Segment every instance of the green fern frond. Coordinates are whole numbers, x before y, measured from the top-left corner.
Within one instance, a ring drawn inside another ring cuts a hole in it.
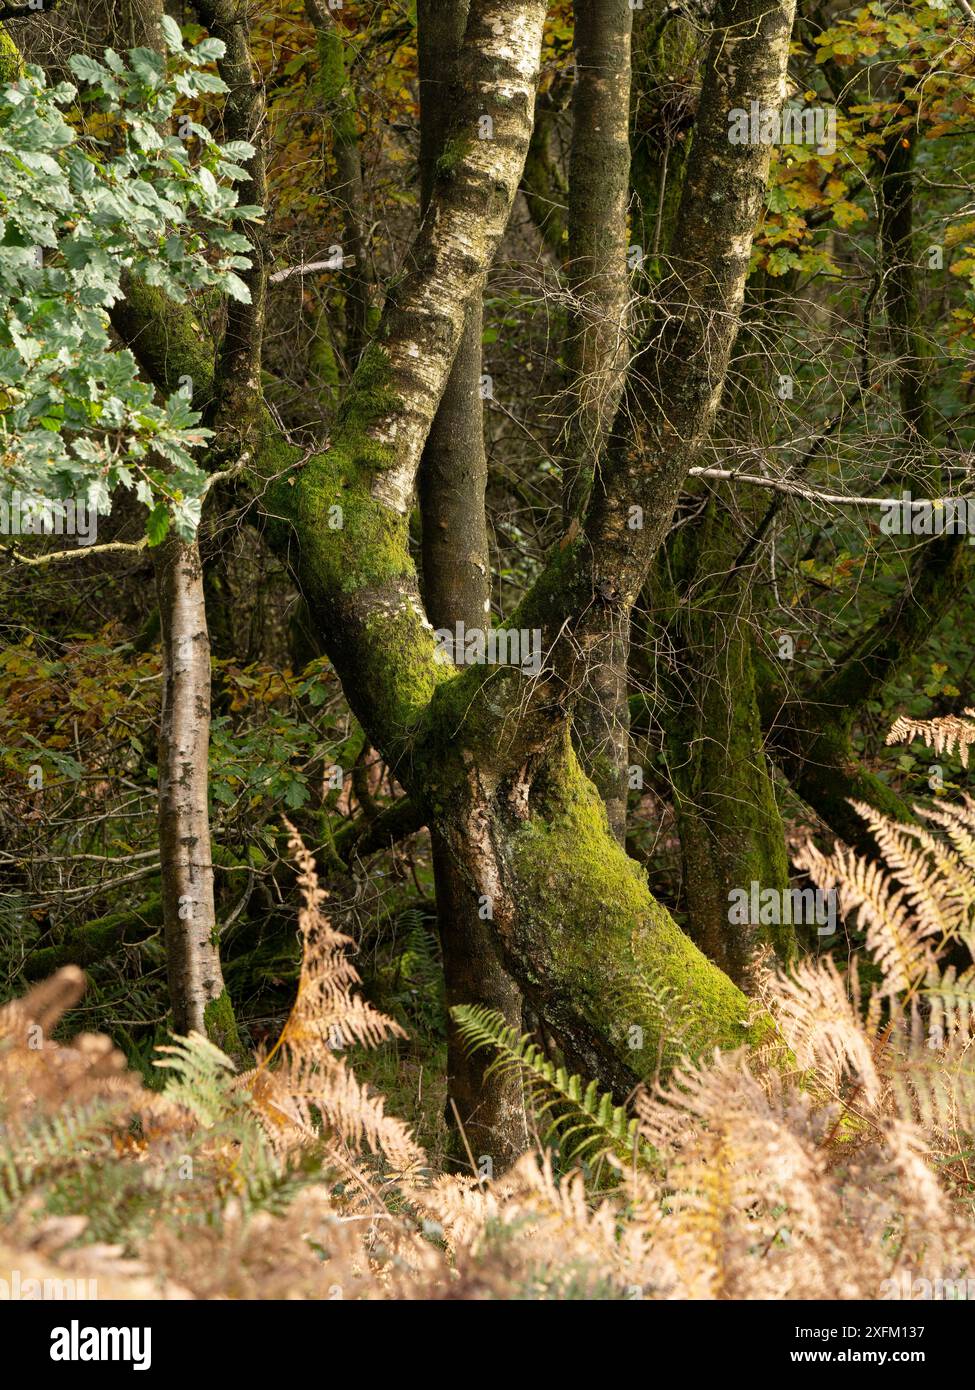
[[[439,954],[437,941],[428,921],[419,909],[411,908],[404,911],[398,920],[398,931],[402,931],[398,965],[398,973],[402,979],[407,980],[419,987],[438,984],[442,977],[443,967]]]
[[[558,1143],[563,1153],[576,1161],[589,1163],[611,1152],[624,1163],[650,1163],[653,1153],[638,1134],[637,1123],[607,1092],[601,1091],[595,1081],[588,1081],[549,1060],[528,1034],[522,1035],[506,1023],[499,1012],[477,1005],[458,1005],[450,1012],[469,1054],[489,1048],[497,1053],[486,1074],[520,1072],[530,1093],[537,1117],[550,1120],[544,1141]]]
[[[181,1105],[205,1126],[210,1126],[243,1103],[233,1095],[231,1077],[235,1069],[233,1061],[201,1034],[192,1033],[185,1037],[176,1037],[172,1045],[161,1045],[155,1050],[161,1055],[155,1065],[173,1073],[166,1086],[167,1098]]]
[[[117,1098],[107,1098],[38,1118],[26,1127],[7,1135],[7,1141],[0,1155],[0,1216],[31,1189],[48,1180],[52,1176],[81,1162],[90,1162],[96,1153],[107,1148],[111,1135],[124,1119],[125,1107]]]

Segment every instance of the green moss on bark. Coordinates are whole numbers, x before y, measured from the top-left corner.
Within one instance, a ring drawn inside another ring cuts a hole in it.
[[[173,302],[160,290],[130,276],[124,285],[124,299],[112,310],[112,322],[150,379],[166,391],[175,392],[185,377],[191,378],[194,403],[199,410],[209,399],[212,391],[214,372],[214,352],[203,326],[190,305]]]
[[[514,837],[511,852],[524,931],[531,937],[519,954],[542,959],[554,984],[559,1021],[570,1040],[577,1031],[570,1014],[578,1013],[611,1044],[619,1070],[636,1079],[652,1074],[659,1063],[715,1046],[732,1047],[758,1039],[768,1026],[749,1023],[750,1003],[726,975],[708,961],[650,894],[645,874],[612,837],[601,798],[583,774],[571,749],[567,745],[531,816]]]
[[[441,154],[436,162],[436,176],[438,181],[448,182],[453,179],[457,168],[463,161],[472,142],[468,137],[453,136],[446,141]]]
[[[387,719],[397,721],[405,728],[412,728],[428,706],[435,690],[439,671],[449,676],[448,668],[438,668],[431,660],[431,638],[430,629],[419,609],[408,603],[388,615],[379,613],[370,617],[365,629],[378,665],[377,677],[383,680],[387,688]],[[397,661],[390,662],[387,655],[394,643],[398,651]]]
[[[23,75],[24,67],[23,59],[17,46],[6,31],[4,26],[0,24],[0,82],[8,83],[15,82]]]
[[[238,1031],[232,1004],[228,993],[225,988],[222,993],[205,1006],[204,1015],[206,1034],[210,1041],[235,1060],[242,1058],[245,1053]]]
[[[712,632],[698,633],[685,655],[681,692],[674,701],[677,711],[668,728],[668,752],[683,861],[691,934],[706,953],[739,982],[747,979],[754,950],[760,944],[771,946],[782,961],[791,960],[797,946],[792,925],[732,924],[729,920],[730,892],[757,882],[762,888],[785,892],[790,886],[784,830],[764,747],[751,660],[751,632],[734,612],[726,614],[719,628],[712,618]]]
[[[123,909],[80,926],[62,943],[33,952],[24,963],[24,975],[29,979],[42,979],[66,964],[88,966],[100,964],[122,947],[139,944],[161,927],[163,919],[162,898],[156,893],[139,907]]]
[[[798,794],[812,806],[832,830],[853,847],[869,854],[876,854],[876,845],[866,825],[851,805],[851,801],[865,802],[887,817],[903,823],[915,822],[916,818],[908,804],[883,780],[864,766],[843,723],[839,721],[811,735],[803,752],[803,760],[795,783]]]
[[[315,589],[347,595],[363,588],[383,585],[409,575],[413,568],[408,549],[408,519],[375,500],[370,491],[375,474],[395,464],[394,450],[371,435],[370,428],[396,408],[399,402],[388,392],[388,361],[381,347],[372,343],[362,358],[329,448],[312,459],[301,474],[297,502],[301,531]]]

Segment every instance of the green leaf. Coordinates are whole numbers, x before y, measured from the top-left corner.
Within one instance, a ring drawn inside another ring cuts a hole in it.
[[[108,70],[99,62],[83,54],[72,54],[69,59],[69,66],[76,77],[80,80],[94,83],[99,82],[109,76]]]
[[[170,52],[179,53],[183,51],[183,41],[180,27],[172,17],[164,14],[161,20],[161,25],[165,42]]]
[[[223,287],[230,297],[242,303],[251,303],[251,296],[248,286],[234,272],[227,272],[223,279]]]
[[[150,547],[156,547],[165,539],[170,527],[170,515],[167,505],[159,501],[152,509],[147,517],[146,530]]]
[[[208,37],[196,44],[193,51],[195,57],[206,61],[218,59],[224,56],[226,45],[222,40],[212,37]]]
[[[308,790],[302,782],[292,781],[287,784],[285,791],[285,802],[289,809],[297,810],[304,806],[309,798]]]

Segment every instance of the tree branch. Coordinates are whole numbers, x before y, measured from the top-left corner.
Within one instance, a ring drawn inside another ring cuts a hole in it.
[[[34,557],[28,556],[10,547],[4,547],[4,552],[19,563],[34,567],[74,560],[88,559],[109,554],[130,553],[140,553],[148,547],[148,537],[144,537],[135,542],[109,542],[99,545],[80,547],[71,550],[57,551]]]

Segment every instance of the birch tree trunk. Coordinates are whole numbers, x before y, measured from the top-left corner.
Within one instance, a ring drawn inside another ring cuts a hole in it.
[[[202,570],[197,544],[172,536],[154,554],[161,623],[163,670],[158,767],[159,803],[159,835],[164,928],[174,1028],[180,1034],[195,1030],[209,1036],[223,1048],[237,1049],[236,1030],[221,971],[217,942],[208,805],[208,758],[210,719],[210,650],[205,611]]]
[[[174,1026],[177,1032],[200,1031],[229,1052],[241,1051],[233,1011],[224,983],[219,958],[209,820],[210,651],[203,569],[197,537],[187,542],[171,534],[154,555],[162,640],[163,676],[159,758],[159,822],[163,915]],[[212,390],[204,415],[216,433],[207,461],[212,469],[220,459],[236,465],[251,445],[261,412],[260,375],[266,287],[266,265],[261,235],[251,230],[251,267],[246,273],[250,301],[229,305],[224,337],[212,377],[208,366],[190,375],[192,393],[198,401]],[[264,102],[249,50],[246,7],[242,0],[208,0],[198,6],[201,18],[226,47],[218,66],[228,89],[223,119],[226,138],[251,140],[257,148],[238,190],[245,201],[263,204],[266,192],[262,137]],[[146,45],[161,45],[161,0],[140,0],[130,9],[130,21]]]

